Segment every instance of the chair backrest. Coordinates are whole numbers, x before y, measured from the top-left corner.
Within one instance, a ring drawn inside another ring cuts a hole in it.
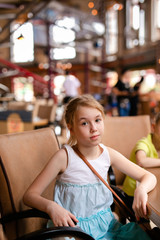
[[[105,124],[105,128],[104,135],[102,140],[103,144],[104,144],[118,151],[126,157],[129,158],[132,150],[137,141],[151,132],[151,128],[150,119],[149,115],[138,115],[140,116],[126,117],[108,117],[106,116],[104,123]],[[123,182],[125,175],[117,170],[118,169],[114,169],[116,180],[117,185],[121,185]]]
[[[51,110],[52,110],[52,106],[42,105],[40,105],[38,110],[38,114],[37,114],[39,118],[45,118],[49,120],[50,120]]]
[[[53,128],[44,128],[42,129],[28,131],[20,133],[8,134],[0,135],[0,209],[2,217],[8,214],[18,212],[28,208],[23,204],[22,199],[23,196],[28,187],[33,181],[56,151],[60,148],[56,137]],[[15,239],[18,235],[22,235],[29,232],[42,228],[42,225],[46,224],[46,220],[36,219],[32,219],[32,224],[29,224],[28,219],[22,220],[18,222],[10,223],[5,225],[5,232],[8,240]],[[52,183],[45,192],[44,195],[49,199],[53,199],[53,195],[54,183]]]
[[[53,99],[49,99],[48,101],[43,101],[37,100],[35,103],[35,104],[32,116],[33,119],[37,117],[44,119],[48,119],[49,122],[54,122],[56,114],[57,105],[58,104],[54,103]]]
[[[26,102],[22,102],[13,101],[9,102],[7,107],[9,111],[10,110],[26,110],[27,106],[27,103]]]

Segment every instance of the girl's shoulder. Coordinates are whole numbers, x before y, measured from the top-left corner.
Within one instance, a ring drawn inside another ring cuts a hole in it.
[[[103,150],[102,154],[101,155],[101,159],[105,160],[104,161],[104,162],[108,162],[108,164],[111,164],[110,155],[109,150],[108,152],[108,147],[101,143],[99,144],[100,146]]]
[[[69,144],[64,144],[62,149],[69,150],[73,149],[72,148]]]
[[[70,145],[66,144],[65,144],[62,149],[66,152],[67,158],[67,162],[68,166],[74,163],[75,162],[75,158],[77,158],[77,153],[76,155],[73,149]]]
[[[74,150],[70,145],[66,144],[63,146],[67,154],[68,161],[68,165],[75,163],[75,159],[77,164],[80,161],[81,162],[80,158],[81,159],[77,154],[76,154]],[[94,162],[98,161],[98,163],[100,158],[102,162],[104,160],[105,163],[107,161],[110,165],[110,154],[108,148],[108,147],[101,143],[99,145],[102,149],[102,153],[98,158],[94,160]]]
[[[107,146],[102,143],[99,144],[104,150],[107,149]]]
[[[108,147],[105,145],[101,143],[98,145],[102,148],[104,153],[109,155]]]
[[[68,144],[64,144],[63,148],[61,149],[65,150],[65,151],[67,155],[67,156],[74,153],[74,152],[73,148],[69,145]]]

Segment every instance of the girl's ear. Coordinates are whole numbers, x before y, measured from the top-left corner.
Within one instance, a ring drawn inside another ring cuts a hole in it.
[[[69,129],[70,133],[73,133],[73,126],[72,126],[69,124],[67,124],[67,128]]]
[[[71,129],[71,125],[69,124],[67,124],[67,128],[70,130]]]
[[[154,133],[155,129],[155,123],[151,123],[151,132]]]
[[[151,133],[154,133],[155,129],[155,124],[156,126],[155,119],[153,118],[151,118]]]

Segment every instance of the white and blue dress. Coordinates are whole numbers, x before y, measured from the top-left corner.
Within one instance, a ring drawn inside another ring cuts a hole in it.
[[[54,197],[54,201],[67,210],[74,214],[79,221],[77,225],[85,232],[92,236],[96,240],[125,239],[129,240],[130,239],[143,239],[148,240],[150,239],[146,233],[135,223],[131,223],[123,225],[116,220],[110,208],[110,207],[113,202],[113,197],[111,192],[98,178],[83,161],[75,152],[69,145],[65,145],[68,155],[68,165],[64,173],[58,176],[55,187]],[[103,151],[98,158],[93,160],[89,160],[90,163],[103,178],[107,181],[107,176],[110,165],[110,157],[107,148],[103,144],[99,144],[103,150]],[[50,220],[49,227],[53,226]]]

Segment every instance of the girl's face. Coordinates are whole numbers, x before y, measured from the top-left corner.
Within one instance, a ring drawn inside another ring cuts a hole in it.
[[[74,126],[71,126],[70,131],[71,129],[71,133],[77,140],[77,144],[87,146],[95,146],[101,142],[102,135],[104,131],[104,123],[103,118],[101,113],[98,109],[89,107],[86,107],[80,106],[75,114],[75,117]]]

